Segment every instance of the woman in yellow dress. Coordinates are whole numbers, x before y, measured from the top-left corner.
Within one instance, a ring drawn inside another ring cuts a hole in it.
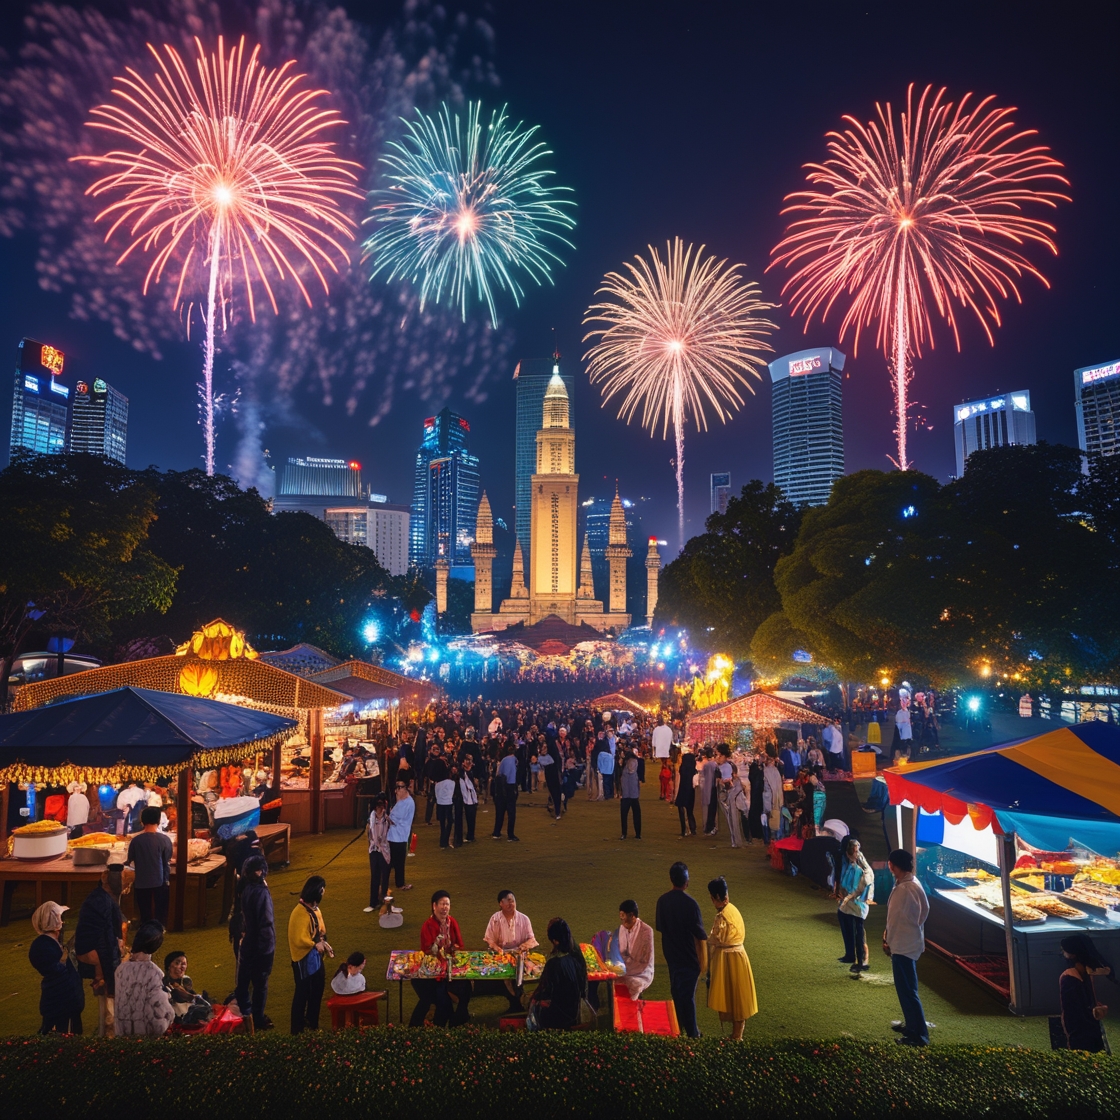
[[[732,1040],[741,1040],[746,1019],[757,1013],[758,1008],[752,969],[743,945],[745,926],[742,916],[736,907],[729,902],[728,886],[723,876],[709,882],[708,889],[717,913],[708,941],[710,960],[708,1006],[719,1013],[721,1021],[733,1023]]]

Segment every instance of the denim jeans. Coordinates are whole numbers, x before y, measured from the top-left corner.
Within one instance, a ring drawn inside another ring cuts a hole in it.
[[[918,983],[915,959],[896,954],[891,956],[893,977],[904,1020],[903,1036],[922,1043],[928,1043],[928,1032],[923,1008],[918,993]]]
[[[700,973],[698,968],[669,968],[671,994],[681,1032],[688,1037],[700,1037],[700,1032],[697,1025],[695,996]]]

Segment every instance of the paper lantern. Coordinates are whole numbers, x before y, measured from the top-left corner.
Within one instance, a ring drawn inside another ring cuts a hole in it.
[[[179,676],[179,688],[184,694],[199,697],[211,697],[217,689],[219,679],[217,669],[210,665],[200,662],[192,662],[183,666]]]

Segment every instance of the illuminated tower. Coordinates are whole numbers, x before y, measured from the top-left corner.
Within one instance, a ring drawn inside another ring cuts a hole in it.
[[[475,614],[488,616],[493,610],[493,584],[492,579],[493,563],[497,551],[493,541],[493,521],[492,512],[487,496],[484,490],[478,509],[475,540],[472,544],[471,551],[475,569]]]
[[[650,536],[645,564],[647,572],[647,598],[646,613],[647,625],[651,626],[657,603],[659,574],[661,563],[657,543],[657,538]]]
[[[578,511],[578,476],[575,472],[575,437],[570,425],[568,394],[562,378],[554,373],[544,394],[542,427],[537,433],[537,468],[532,477],[530,572],[529,588],[531,621],[535,622],[551,614],[573,622],[576,593],[576,550]]]
[[[585,533],[581,560],[579,586],[577,598],[581,600],[594,600],[594,580],[591,555],[588,538]]]
[[[53,347],[25,338],[19,343],[19,355],[15,376],[10,440],[10,452],[15,453],[19,449],[40,454],[56,454],[67,451],[68,442],[70,386],[63,383],[61,377],[65,356]]]
[[[627,529],[625,512],[616,486],[616,492],[612,506],[609,525],[609,538],[606,553],[609,565],[609,613],[613,615],[624,615],[626,606],[626,562],[632,554],[627,542]]]

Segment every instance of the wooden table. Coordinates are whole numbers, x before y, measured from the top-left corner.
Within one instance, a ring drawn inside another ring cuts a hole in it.
[[[71,853],[63,857],[46,861],[28,861],[11,858],[0,859],[0,884],[2,888],[2,901],[0,905],[0,926],[7,926],[10,920],[11,898],[20,882],[35,883],[35,908],[50,899],[68,905],[71,885],[93,887],[99,882],[104,865],[74,866]],[[187,871],[187,897],[195,899],[195,922],[199,928],[207,925],[206,890],[224,878],[226,858],[219,854],[211,854],[205,860],[189,863]],[[133,895],[130,891],[121,898],[122,909],[130,920],[136,918]],[[171,881],[171,909],[174,909],[176,886],[173,862]]]
[[[286,865],[290,862],[290,842],[292,827],[287,821],[270,824],[257,824],[254,829],[260,841],[262,853],[268,861],[271,867],[279,864]]]

